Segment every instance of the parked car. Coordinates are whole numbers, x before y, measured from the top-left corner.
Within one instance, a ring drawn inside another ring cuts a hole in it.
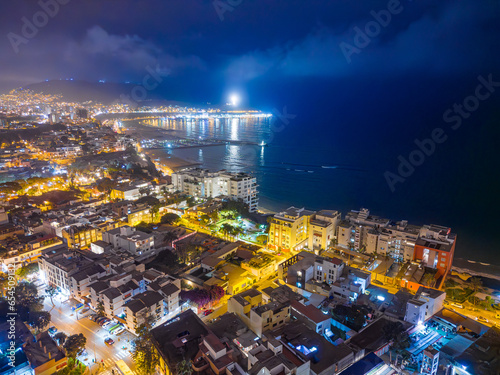
[[[114,340],[109,337],[104,340],[107,345],[112,345],[114,344]]]
[[[125,331],[125,328],[122,326],[119,327],[115,330],[112,332],[116,335],[118,335],[124,331]]]
[[[102,326],[111,320],[108,318],[101,318],[103,319],[99,319],[98,318],[97,323]]]
[[[58,330],[55,326],[51,326],[48,330],[49,334],[55,334]]]
[[[461,304],[457,303],[451,303],[451,306],[462,309],[465,307]]]
[[[113,322],[109,320],[105,322],[100,325],[105,329],[108,329],[114,326],[116,323]]]
[[[478,321],[484,323],[488,323],[488,319],[482,316],[480,316],[476,318],[477,320]]]
[[[207,310],[203,312],[203,316],[207,316],[211,314],[214,310],[212,309],[208,309],[210,310]]]
[[[115,324],[110,326],[110,327],[107,328],[110,333],[114,332],[114,330],[115,330],[121,326],[121,324],[119,323],[116,324],[115,322]]]

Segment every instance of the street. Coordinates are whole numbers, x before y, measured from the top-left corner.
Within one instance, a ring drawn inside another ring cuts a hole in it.
[[[75,312],[71,310],[71,305],[68,301],[64,301],[54,298],[54,305],[51,304],[50,298],[46,298],[44,303],[45,309],[51,313],[51,325],[55,326],[59,332],[63,332],[68,335],[83,333],[87,340],[86,348],[87,354],[78,358],[89,367],[91,374],[111,374],[111,368],[116,372],[115,362],[121,359],[127,364],[134,373],[135,366],[130,352],[133,335],[126,331],[118,336],[110,334],[96,323],[85,317],[79,316],[77,321]],[[110,337],[116,342],[112,345],[107,345],[104,341],[107,337]],[[95,358],[95,363],[92,362]]]

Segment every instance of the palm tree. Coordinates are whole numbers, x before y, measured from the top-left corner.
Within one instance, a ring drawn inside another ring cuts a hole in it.
[[[243,233],[243,229],[239,227],[232,227],[231,234],[233,237],[237,237],[241,234]]]
[[[179,237],[173,232],[166,232],[163,238],[163,242],[168,245],[171,246],[173,241],[174,241]]]
[[[482,282],[481,278],[477,277],[471,277],[469,280],[469,286],[471,290],[475,293],[481,290],[482,288]]]
[[[223,234],[224,233],[225,238],[227,239],[228,235],[231,233],[232,233],[233,228],[234,227],[227,223],[225,223],[221,225],[220,230]]]
[[[157,219],[156,221],[159,211],[161,205],[159,204],[154,204],[150,209],[151,219],[153,223],[157,221]]]
[[[52,305],[54,305],[53,298],[58,292],[57,288],[51,285],[50,286],[46,288],[46,293],[50,298]]]
[[[477,297],[475,297],[475,294],[482,289],[482,282],[481,278],[477,277],[472,277],[468,280],[469,282],[469,287],[473,292],[472,296],[471,297],[475,306],[476,302]]]

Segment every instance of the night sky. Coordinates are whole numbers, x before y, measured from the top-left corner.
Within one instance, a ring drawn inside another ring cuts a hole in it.
[[[325,164],[346,164],[364,172],[347,174],[343,179],[332,173],[330,180],[312,184],[307,194],[301,186],[293,187],[294,196],[285,197],[283,191],[269,184],[275,200],[312,207],[358,209],[366,204],[376,214],[417,223],[433,223],[450,226],[459,234],[459,255],[500,263],[497,234],[500,181],[498,171],[500,157],[497,150],[500,139],[500,88],[492,87],[491,95],[455,130],[443,118],[446,111],[475,93],[480,77],[500,83],[500,2],[496,0],[442,0],[438,1],[284,0],[262,1],[240,0],[203,1],[199,0],[70,0],[59,8],[33,36],[23,34],[23,17],[30,21],[43,8],[35,1],[14,0],[1,2],[0,47],[0,91],[52,79],[140,83],[152,66],[163,78],[152,96],[192,103],[224,103],[230,93],[238,92],[244,104],[264,110],[286,109],[298,117],[276,136],[273,145],[284,150],[277,163],[284,161]],[[434,129],[444,127],[449,138],[393,193],[384,179],[384,172],[397,170],[400,155],[407,158],[415,148],[414,140],[428,138]],[[347,186],[345,178],[356,186],[356,190],[345,187],[342,194],[330,194],[329,184]],[[291,160],[299,154],[305,156],[300,160]],[[372,36],[360,37],[359,30]]]
[[[140,81],[146,73],[146,66],[157,66],[170,77],[164,84],[183,85],[196,99],[219,100],[218,96],[235,89],[242,90],[244,95],[249,85],[283,82],[303,78],[316,78],[333,82],[351,77],[380,78],[411,74],[459,79],[498,69],[499,2],[490,0],[433,1],[403,0],[387,25],[358,53],[352,55],[349,64],[339,45],[344,42],[354,46],[355,27],[362,29],[373,19],[372,13],[388,9],[389,1],[308,1],[282,0],[271,1],[228,0],[218,1],[183,0],[177,1],[155,0],[142,1],[134,0],[59,0],[65,3],[34,36],[29,35],[17,47],[17,54],[12,46],[13,33],[24,38],[22,17],[31,20],[43,8],[35,1],[17,0],[0,4],[2,22],[0,26],[0,89],[8,89],[47,79],[72,78],[83,80]],[[45,23],[41,15],[38,22]]]

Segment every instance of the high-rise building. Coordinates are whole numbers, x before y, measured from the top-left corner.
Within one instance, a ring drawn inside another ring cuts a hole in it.
[[[298,251],[308,245],[309,235],[309,230],[311,218],[315,213],[304,208],[297,208],[292,206],[285,211],[277,214],[272,218],[270,225],[268,244],[270,248],[287,251]]]
[[[232,200],[240,200],[248,205],[250,213],[256,211],[258,207],[257,186],[256,178],[246,173],[231,173],[226,171],[210,172],[204,169],[195,168],[177,172],[172,174],[172,183],[175,189],[195,197],[204,197],[208,198],[219,197],[226,197]]]

